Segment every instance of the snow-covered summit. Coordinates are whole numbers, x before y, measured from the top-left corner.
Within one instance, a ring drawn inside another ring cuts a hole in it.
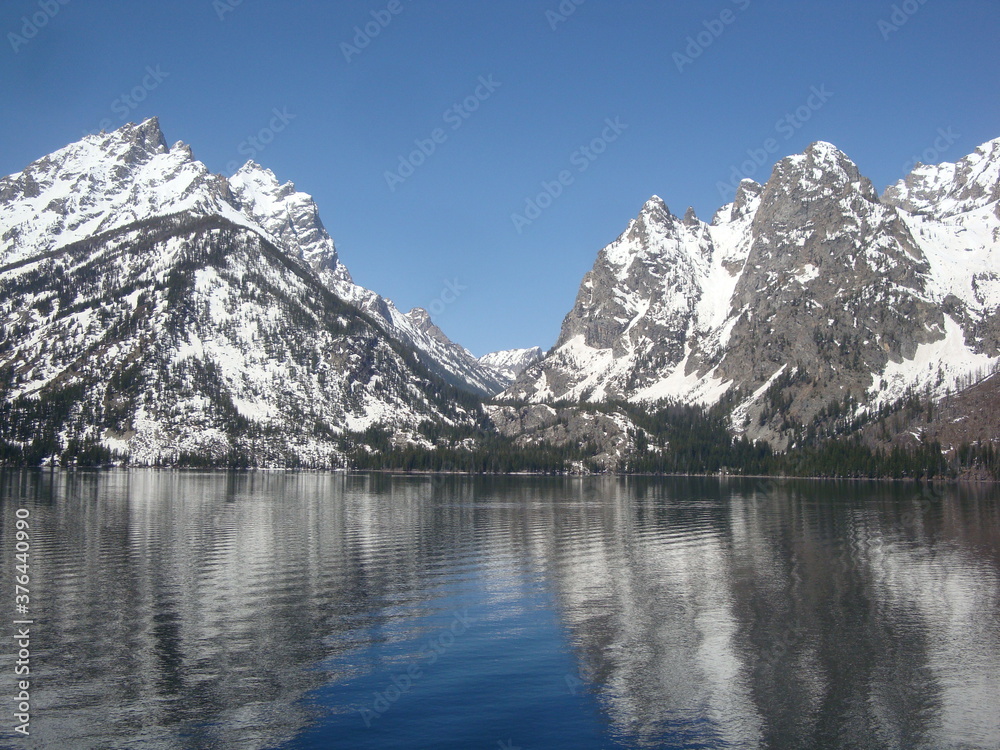
[[[189,147],[180,143],[169,149],[155,117],[137,125],[130,123],[113,132],[87,136],[34,162],[18,173],[0,179],[0,225],[3,229],[0,263],[10,263],[86,237],[153,216],[203,209],[221,199],[220,182],[201,162],[195,161]]]
[[[483,419],[473,400],[458,397],[448,386],[487,395],[498,392],[506,381],[442,333],[423,310],[403,315],[390,301],[352,282],[310,196],[256,163],[248,163],[229,179],[211,173],[182,141],[169,148],[155,117],[73,143],[0,180],[0,398],[9,417],[0,430],[6,451],[24,451],[33,461],[69,450],[122,451],[139,464],[210,460],[213,464],[342,466],[357,436],[372,426],[388,430],[400,443],[429,445],[421,432],[427,424],[472,425]]]
[[[972,153],[955,163],[946,162],[936,165],[918,164],[911,173],[884,192],[883,200],[912,214],[923,214],[943,219],[994,205],[1000,200],[1000,137],[981,145]]]
[[[375,318],[392,337],[423,352],[427,366],[456,385],[485,394],[497,393],[505,384],[462,347],[426,333],[421,323],[397,311],[392,302],[354,283],[346,267],[340,262],[334,242],[320,219],[318,207],[310,195],[297,189],[292,182],[281,182],[272,171],[250,160],[229,179],[211,172],[182,141],[169,148],[155,116],[139,124],[129,123],[112,132],[88,136],[36,161],[20,172],[0,180],[0,266],[16,263],[90,237],[158,216],[183,215],[220,218],[253,231],[308,267],[337,295]]]
[[[544,353],[540,347],[530,347],[496,351],[486,354],[478,359],[481,363],[498,373],[508,386],[526,369],[541,359]]]
[[[335,244],[320,219],[318,208],[311,195],[297,190],[292,182],[280,183],[272,171],[253,161],[249,161],[228,180],[235,205],[245,214],[258,223],[271,235],[279,240],[287,247],[297,247],[301,258],[317,272],[329,273],[333,279],[351,282],[349,272],[338,260]]]

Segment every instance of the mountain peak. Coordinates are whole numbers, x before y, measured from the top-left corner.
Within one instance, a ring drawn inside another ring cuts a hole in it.
[[[295,185],[290,180],[282,184],[273,171],[252,160],[248,160],[230,179],[230,183],[235,186],[254,187],[252,192],[265,193],[280,198],[284,198],[294,195],[297,191]],[[311,201],[311,197],[302,193],[303,198]]]
[[[5,247],[0,255],[9,261],[74,242],[98,231],[106,231],[143,218],[198,209],[212,200],[211,176],[206,167],[195,160],[189,148],[180,143],[169,149],[156,117],[137,123],[130,122],[109,133],[88,135],[31,163],[19,173],[0,180],[0,226],[4,227]]]
[[[272,170],[263,166],[257,162],[251,159],[238,169],[234,176],[242,174],[245,175],[259,176],[277,184],[278,181]]]
[[[414,307],[405,314],[422,330],[425,330],[428,326],[433,325],[429,314],[427,310],[421,307]]]
[[[833,144],[826,141],[819,140],[811,143],[807,147],[804,153],[816,155],[824,155],[833,158],[847,158],[845,153]]]
[[[150,152],[162,153],[170,150],[160,126],[158,118],[154,116],[149,118],[138,124],[129,122],[112,133],[122,139],[141,147]]]
[[[544,351],[538,346],[527,348],[520,348],[491,352],[479,358],[479,362],[495,371],[503,380],[507,386],[513,383],[521,373],[544,357]]]
[[[647,216],[651,217],[655,217],[660,220],[666,217],[672,217],[672,214],[663,199],[656,195],[654,195],[645,202],[640,211],[638,217],[640,219]]]
[[[872,203],[878,202],[878,195],[869,179],[862,175],[857,165],[842,151],[826,141],[818,141],[809,145],[803,153],[786,157],[776,164],[770,180],[766,183],[762,199],[766,204],[780,198],[799,204],[825,198],[844,197],[850,194],[857,194]]]
[[[764,187],[752,179],[744,178],[740,182],[736,190],[733,202],[720,207],[712,218],[712,225],[716,226],[741,219],[752,214],[756,209]]]
[[[433,321],[428,311],[420,307],[414,307],[405,315],[416,330],[422,333],[445,348],[462,352],[470,359],[475,360],[475,357],[462,346],[452,341]]]
[[[909,213],[932,215],[942,218],[956,215],[985,207],[1000,200],[1000,137],[980,145],[974,152],[954,163],[946,162],[936,165],[917,164],[910,174],[884,191],[882,200]]]
[[[182,155],[189,160],[194,160],[194,156],[193,151],[190,145],[185,143],[182,141],[177,141],[169,150],[172,154],[176,153]]]
[[[420,354],[420,365],[454,386],[486,396],[499,392],[508,382],[442,333],[422,310],[409,318],[377,294],[354,284],[319,216],[319,209],[310,195],[296,190],[292,182],[281,183],[272,171],[250,160],[232,178],[213,173],[180,141],[168,150],[156,117],[138,123],[127,123],[113,132],[87,136],[41,158],[9,177],[0,177],[0,265],[10,265],[93,238],[133,237],[149,221],[182,231],[201,232],[200,226],[223,225],[238,239],[221,238],[221,246],[234,251],[256,246],[251,234],[260,235],[291,263],[279,262],[278,275],[293,271],[286,279],[301,292],[301,281],[311,290],[303,301],[309,309],[326,305],[332,298],[315,292],[322,286],[347,305],[360,309],[378,323],[383,334]],[[350,310],[338,305],[328,309],[326,333],[336,332],[341,324],[348,325],[347,337],[353,339]],[[269,339],[267,347],[251,346],[244,350],[263,357],[289,343]],[[123,262],[146,249],[127,246],[127,251],[111,253]],[[241,310],[267,304],[268,300],[243,297]],[[327,372],[345,371],[346,361],[333,359]],[[365,417],[354,414],[347,428],[367,423]],[[128,272],[150,270],[147,263],[128,265]],[[186,237],[169,246],[171,252],[190,241]],[[286,309],[280,304],[270,319],[280,318]],[[126,272],[115,267],[108,274],[115,279]],[[239,272],[240,285],[256,283]],[[273,329],[262,322],[261,335],[270,335]],[[338,396],[326,390],[317,401]],[[262,257],[250,262],[267,264],[271,261]],[[407,375],[397,382],[421,380]],[[227,306],[226,320],[234,309]],[[377,392],[368,395],[378,401]]]
[[[762,185],[750,179],[743,179],[740,183],[737,189],[733,204],[732,218],[735,219],[742,217],[750,210],[750,205],[760,197],[764,189]]]
[[[452,344],[451,340],[444,333],[433,321],[428,311],[421,307],[413,307],[406,315],[418,330],[426,334],[440,343]]]
[[[801,171],[810,171],[839,176],[845,175],[853,182],[860,180],[860,173],[857,166],[846,153],[842,151],[834,145],[825,141],[817,141],[812,143],[800,154],[793,155],[785,158],[778,164],[789,164]],[[820,175],[816,174],[817,180]]]
[[[676,220],[663,200],[655,195],[646,201],[625,235],[636,237],[636,233],[648,236],[655,228],[672,225]]]
[[[692,230],[693,210],[676,222],[660,199],[651,198],[623,235],[599,252],[593,268],[586,273],[554,348],[537,364],[523,372],[502,398],[532,402],[628,400],[645,404],[669,398],[684,403],[716,403],[728,391],[737,399],[731,426],[752,439],[764,438],[783,451],[810,425],[822,423],[829,402],[896,399],[908,387],[941,386],[953,372],[966,376],[982,363],[1000,358],[996,308],[1000,293],[992,250],[1000,211],[989,204],[974,217],[950,225],[923,218],[915,221],[880,201],[871,183],[845,153],[821,140],[778,162],[765,186],[743,179],[732,202],[719,210],[710,226]],[[1000,195],[1000,139],[936,176],[927,168],[927,200],[954,194],[972,205]],[[774,394],[786,400],[776,407]]]

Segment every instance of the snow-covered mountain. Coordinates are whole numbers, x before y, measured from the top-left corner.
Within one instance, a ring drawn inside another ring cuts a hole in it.
[[[251,161],[229,179],[210,173],[206,166],[195,159],[189,146],[179,142],[168,148],[156,117],[137,125],[129,124],[111,133],[87,137],[37,161],[19,173],[6,178],[0,186],[0,228],[4,229],[0,263],[7,263],[143,219],[183,212],[206,216],[220,216],[256,232],[309,266],[336,293],[376,317],[395,338],[417,349],[425,365],[455,385],[483,394],[493,394],[503,387],[488,368],[481,367],[474,356],[446,339],[426,335],[423,319],[399,312],[389,300],[353,283],[345,266],[339,261],[334,242],[323,225],[315,202],[289,182],[281,184],[272,172]]]
[[[698,219],[690,209],[682,219],[674,216],[658,197],[651,198],[617,241],[600,251],[592,270],[586,274],[554,348],[543,360],[528,368],[501,398],[532,401],[629,399],[640,403],[671,399],[688,403],[714,404],[724,397],[734,399],[733,428],[780,443],[789,427],[807,425],[831,402],[849,402],[857,409],[895,399],[911,387],[941,393],[994,368],[1000,348],[1000,138],[956,164],[920,167],[881,197],[845,153],[822,141],[778,163],[766,185],[743,181],[732,204],[720,208],[709,224]]]
[[[251,161],[229,179],[211,173],[182,142],[168,148],[155,118],[105,134],[88,136],[0,180],[0,377],[6,440],[18,445],[102,445],[131,453],[134,462],[156,462],[180,455],[241,456],[257,463],[337,464],[343,434],[380,425],[420,443],[416,430],[425,420],[455,424],[475,421],[475,400],[449,391],[446,383],[486,396],[504,386],[496,373],[444,336],[423,313],[401,314],[389,301],[352,283],[310,197]],[[41,424],[54,434],[33,434]]]
[[[71,447],[78,454],[115,448],[139,463],[207,460],[217,463],[340,465],[357,446],[416,445],[498,433],[515,445],[595,445],[612,468],[631,451],[638,432],[628,410],[592,411],[572,404],[622,399],[651,406],[664,400],[705,405],[725,403],[733,430],[786,448],[802,436],[822,437],[828,415],[857,415],[916,390],[935,396],[977,382],[996,369],[1000,354],[1000,138],[954,164],[922,165],[880,196],[851,159],[822,141],[777,163],[766,185],[743,181],[733,201],[705,223],[690,209],[678,219],[657,196],[650,199],[620,237],[600,251],[553,348],[498,351],[478,359],[443,333],[420,307],[404,313],[378,294],[354,284],[310,196],[251,161],[229,179],[211,173],[182,142],[168,148],[156,119],[82,139],[0,180],[0,460],[35,460]],[[479,399],[501,393],[503,404],[484,408]]]
[[[505,387],[513,383],[516,379],[525,369],[541,359],[545,352],[539,347],[518,348],[493,352],[487,354],[479,358],[480,363],[496,372],[505,383]]]

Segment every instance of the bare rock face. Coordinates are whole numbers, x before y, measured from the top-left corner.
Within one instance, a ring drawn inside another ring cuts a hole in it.
[[[718,374],[749,390],[756,390],[781,370],[795,373],[810,386],[797,389],[785,411],[800,422],[805,422],[830,401],[852,396],[862,400],[875,372],[881,372],[891,360],[913,359],[918,346],[945,336],[943,313],[927,296],[928,261],[893,207],[882,206],[870,182],[845,155],[828,144],[814,144],[802,155],[787,158],[778,164],[763,193],[753,222],[751,251],[734,293],[732,306],[737,316]]]
[[[673,363],[679,362],[683,355],[683,338],[676,336],[676,331],[685,327],[693,314],[693,302],[701,295],[697,283],[699,261],[704,261],[711,249],[698,219],[686,223],[678,220],[660,199],[654,197],[645,205],[637,218],[618,241],[602,251],[594,268],[585,278],[573,309],[564,322],[557,348],[580,335],[587,346],[599,349],[610,348],[616,357],[623,357],[638,344],[653,340],[655,348]],[[662,309],[659,316],[645,314],[635,302],[656,299]],[[624,287],[633,292],[630,298],[617,295]],[[664,290],[674,291],[673,299],[662,299]]]
[[[847,156],[829,143],[815,142],[803,153],[780,160],[764,187],[745,179],[731,204],[721,208],[707,225],[690,210],[679,221],[658,198],[651,199],[621,237],[599,253],[593,269],[587,273],[555,347],[542,360],[526,370],[501,398],[517,401],[543,402],[620,399],[712,404],[729,392],[734,404],[732,429],[785,446],[792,427],[806,425],[831,401],[864,405],[899,397],[907,388],[944,389],[1000,356],[1000,138],[956,164],[920,167],[880,198],[871,183]]]

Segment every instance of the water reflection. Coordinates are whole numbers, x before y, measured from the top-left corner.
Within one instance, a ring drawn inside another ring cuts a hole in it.
[[[760,747],[997,748],[1000,739],[1000,503],[994,488],[709,480],[515,478],[486,479],[259,473],[236,474],[137,471],[100,473],[8,472],[0,475],[0,534],[5,570],[13,569],[13,509],[28,506],[33,518],[34,714],[32,741],[39,748],[493,747],[512,736],[523,747]],[[424,668],[420,683],[371,727],[362,720],[375,695],[412,664]],[[478,621],[431,670],[425,644],[446,629],[458,610]],[[12,673],[12,655],[2,653],[0,669]],[[6,579],[0,597],[11,601]]]

